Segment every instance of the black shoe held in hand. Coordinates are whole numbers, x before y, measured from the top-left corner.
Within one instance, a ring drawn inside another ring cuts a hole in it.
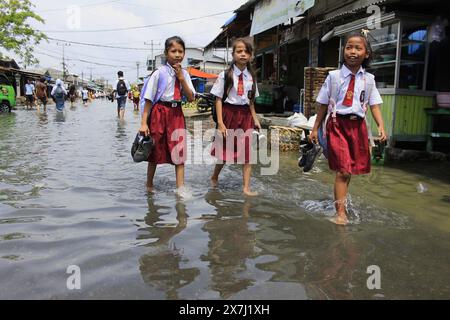
[[[307,157],[308,151],[312,149],[314,145],[311,143],[309,143],[305,145],[302,145],[300,151],[301,149],[301,157],[298,162],[299,167],[303,167],[305,166]]]
[[[150,155],[154,145],[154,142],[151,136],[145,136],[140,133],[138,133],[133,143],[131,150],[131,154],[134,161],[134,162],[139,163],[139,162],[148,161],[148,159]]]
[[[305,173],[311,171],[311,170],[313,167],[314,163],[318,157],[322,154],[322,148],[321,146],[317,144],[313,144],[313,147],[307,152],[306,157],[304,168],[304,170],[303,170]]]

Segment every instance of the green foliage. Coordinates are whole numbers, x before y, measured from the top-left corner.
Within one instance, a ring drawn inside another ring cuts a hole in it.
[[[37,63],[38,61],[33,54],[33,48],[43,40],[47,40],[46,35],[40,31],[34,29],[30,24],[30,20],[34,20],[41,23],[45,23],[41,17],[32,11],[34,7],[30,0],[0,0],[0,47],[13,52],[23,59],[23,63],[29,65]]]

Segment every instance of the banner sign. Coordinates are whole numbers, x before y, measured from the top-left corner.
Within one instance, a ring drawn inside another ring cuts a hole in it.
[[[288,22],[292,18],[301,15],[314,6],[316,0],[263,0],[255,6],[250,36],[260,33],[276,26]]]

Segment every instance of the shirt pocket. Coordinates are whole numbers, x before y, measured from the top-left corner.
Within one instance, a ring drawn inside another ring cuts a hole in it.
[[[253,88],[253,81],[251,80],[245,80],[244,83],[244,87],[246,92],[252,90]]]
[[[245,97],[249,97],[251,96],[253,97],[255,93],[253,91],[253,80],[244,80]]]

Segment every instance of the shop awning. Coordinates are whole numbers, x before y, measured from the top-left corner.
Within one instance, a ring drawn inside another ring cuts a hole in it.
[[[188,67],[188,71],[190,75],[190,76],[195,77],[207,79],[217,79],[218,77],[218,75],[206,73],[194,68],[190,67],[189,69]]]
[[[223,28],[225,28],[229,25],[237,18],[237,14],[235,13],[232,17],[228,19],[222,27]]]
[[[372,5],[378,5],[382,4],[398,2],[400,0],[359,0],[351,3],[329,13],[324,15],[324,19],[317,22],[317,24],[324,24],[330,22],[334,20],[348,15],[353,14],[366,8]]]
[[[7,60],[1,59],[0,60],[0,67],[6,68],[19,69],[21,68],[19,66],[14,59]]]
[[[432,15],[417,14],[411,13],[405,13],[393,11],[392,12],[388,12],[381,15],[379,22],[383,23],[391,21],[395,19],[401,19],[401,18],[409,20],[421,21],[426,24],[432,23],[434,16]],[[367,27],[367,18],[362,18],[336,27],[329,32],[334,34],[331,36],[343,36],[347,34],[356,30],[360,30]]]
[[[0,66],[0,70],[4,72],[10,72],[10,73],[23,75],[27,77],[39,79],[40,78],[44,75],[43,74],[29,71],[16,69],[12,68],[5,68]]]
[[[353,31],[362,29],[367,28],[367,18],[363,18],[343,25],[338,26],[333,29],[334,33],[334,36],[342,36],[347,34]],[[390,13],[383,14],[380,18],[380,23],[385,23],[383,22],[389,21],[397,17],[395,12],[388,12]]]

